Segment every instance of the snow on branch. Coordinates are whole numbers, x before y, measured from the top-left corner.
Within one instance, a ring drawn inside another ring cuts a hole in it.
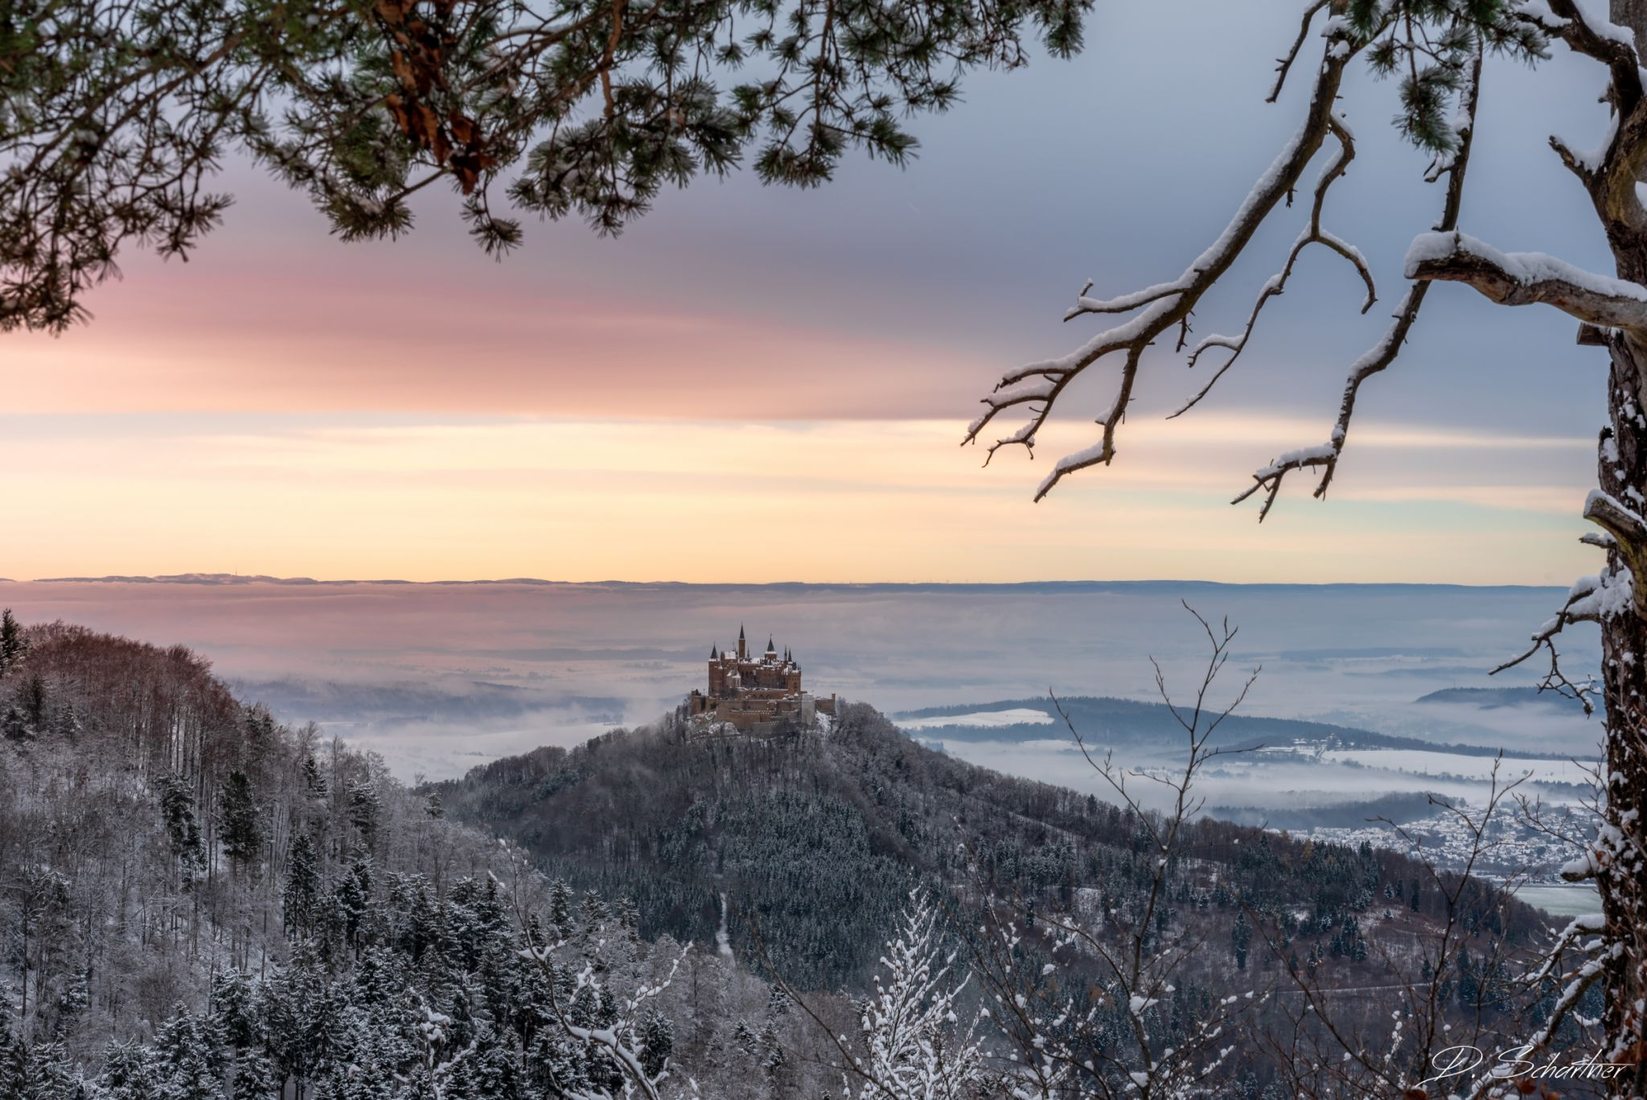
[[[1577,622],[1598,622],[1600,618],[1600,595],[1605,589],[1604,576],[1583,577],[1573,585],[1561,609],[1533,633],[1531,646],[1518,656],[1492,669],[1490,674],[1494,675],[1525,662],[1541,650],[1547,650],[1549,655],[1549,669],[1538,685],[1539,692],[1548,690],[1578,701],[1588,716],[1594,712],[1594,696],[1598,686],[1591,677],[1577,683],[1570,680],[1562,670],[1555,639],[1570,625]]]
[[[1633,33],[1592,13],[1578,0],[1522,0],[1515,14],[1545,34],[1558,38],[1576,53],[1600,62],[1608,68],[1609,86],[1604,98],[1612,110],[1611,126],[1599,151],[1586,155],[1575,151],[1559,137],[1551,136],[1550,144],[1564,165],[1582,182],[1609,235],[1647,231],[1647,214],[1636,186],[1647,170],[1647,103],[1639,53]]]
[[[1197,405],[1211,390],[1242,354],[1264,307],[1270,300],[1283,294],[1303,251],[1311,244],[1318,244],[1341,256],[1353,266],[1365,285],[1366,293],[1360,312],[1366,313],[1376,301],[1376,286],[1366,259],[1357,248],[1321,227],[1322,215],[1328,190],[1347,170],[1355,155],[1354,136],[1342,116],[1334,116],[1329,122],[1329,131],[1339,144],[1339,151],[1323,172],[1316,185],[1309,223],[1294,242],[1281,269],[1265,282],[1240,333],[1234,336],[1217,334],[1206,337],[1189,352],[1188,366],[1195,367],[1201,356],[1210,349],[1219,348],[1231,352],[1213,376],[1193,397],[1167,418],[1175,418]]]
[[[1119,379],[1109,406],[1096,420],[1100,438],[1090,446],[1058,460],[1033,497],[1040,501],[1065,475],[1090,466],[1109,463],[1115,455],[1115,435],[1128,410],[1144,349],[1176,328],[1179,349],[1187,338],[1189,319],[1199,301],[1235,263],[1274,208],[1292,197],[1302,176],[1330,133],[1339,137],[1341,149],[1337,164],[1347,163],[1348,133],[1332,113],[1345,68],[1353,54],[1346,29],[1329,23],[1324,51],[1302,124],[1249,193],[1221,235],[1174,280],[1113,299],[1088,299],[1085,287],[1065,320],[1087,314],[1136,312],[1134,316],[1094,335],[1076,350],[1060,358],[1033,363],[1003,375],[991,394],[982,400],[986,410],[968,426],[962,444],[976,443],[987,426],[1002,412],[1023,411],[1026,421],[1015,431],[990,443],[986,463],[1002,446],[1019,445],[1032,452],[1039,431],[1069,384],[1094,364],[1112,357],[1119,359]],[[1358,253],[1323,232],[1317,240],[1365,270]],[[1339,176],[1330,165],[1323,186]]]
[[[1647,333],[1647,286],[1590,272],[1543,253],[1506,253],[1456,230],[1425,233],[1414,239],[1406,257],[1406,277],[1420,281],[1453,281],[1465,283],[1497,303],[1506,305],[1549,304],[1580,320],[1603,327],[1627,329]]]
[[[1627,29],[1587,13],[1576,0],[1523,0],[1517,6],[1517,15],[1550,36],[1560,39],[1575,52],[1607,65],[1616,91],[1620,95],[1620,113],[1629,113],[1642,100],[1643,88],[1633,34]]]
[[[1647,523],[1639,513],[1623,504],[1607,492],[1598,489],[1590,491],[1582,516],[1600,527],[1610,539],[1621,563],[1613,573],[1613,581],[1603,598],[1599,593],[1597,611],[1601,617],[1607,618],[1633,611],[1639,615],[1647,615]]]
[[[957,953],[943,950],[937,907],[923,889],[911,890],[900,921],[899,932],[880,961],[886,976],[875,978],[875,994],[859,1003],[861,1032],[868,1054],[858,1068],[864,1080],[858,1100],[939,1100],[967,1095],[983,1074],[983,1046],[975,1036],[976,1026],[961,1032],[957,1016],[967,979],[949,981]]]
[[[1362,384],[1394,363],[1417,317],[1428,292],[1428,281],[1411,281],[1387,328],[1378,341],[1351,364],[1337,418],[1327,442],[1284,454],[1253,474],[1253,484],[1231,500],[1238,505],[1262,490],[1265,494],[1259,512],[1260,523],[1268,514],[1289,471],[1307,468],[1322,470],[1313,495],[1321,499],[1332,482],[1349,433]],[[1464,182],[1472,149],[1481,78],[1482,54],[1478,47],[1460,103],[1457,148],[1439,172],[1447,178],[1446,194],[1436,231],[1445,234],[1455,231],[1462,203]]]

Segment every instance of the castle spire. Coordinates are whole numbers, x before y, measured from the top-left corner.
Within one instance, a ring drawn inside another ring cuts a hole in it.
[[[769,635],[769,642],[765,653],[776,655],[776,649],[773,637]]]

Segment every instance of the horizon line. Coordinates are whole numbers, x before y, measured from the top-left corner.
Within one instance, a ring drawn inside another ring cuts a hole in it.
[[[782,580],[776,581],[688,581],[665,579],[622,579],[570,580],[530,577],[412,580],[400,578],[317,578],[305,576],[280,577],[262,574],[212,573],[191,572],[179,574],[78,576],[26,578],[0,577],[0,584],[167,584],[205,587],[262,585],[295,587],[365,585],[436,587],[506,585],[589,587],[816,588],[998,588],[1191,585],[1242,588],[1348,588],[1562,589],[1562,585],[1550,583],[1469,583],[1442,581],[1223,581],[1198,578],[1144,578],[1132,579],[1060,578],[987,581],[959,581],[937,580],[905,581]]]

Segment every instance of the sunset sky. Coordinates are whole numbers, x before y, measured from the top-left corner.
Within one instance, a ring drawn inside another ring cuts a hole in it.
[[[1109,295],[1171,277],[1215,235],[1298,117],[1296,96],[1266,107],[1262,97],[1294,17],[1255,18],[1250,5],[1186,2],[1101,6],[1083,58],[975,80],[954,113],[915,123],[924,149],[907,171],[851,159],[833,184],[812,193],[762,188],[748,174],[670,194],[618,241],[599,241],[580,224],[532,225],[523,250],[496,264],[465,240],[454,203],[436,195],[410,238],[367,245],[339,244],[304,200],[239,163],[223,174],[238,203],[189,264],[124,256],[125,279],[90,298],[95,321],[62,337],[3,336],[0,495],[5,502],[6,577],[223,572],[342,577],[865,581],[1192,577],[1232,581],[1385,580],[1563,584],[1595,564],[1576,540],[1602,412],[1604,364],[1554,312],[1492,308],[1458,287],[1438,287],[1398,368],[1369,385],[1346,463],[1325,504],[1294,484],[1265,524],[1227,501],[1275,454],[1325,439],[1347,363],[1375,337],[1400,291],[1399,263],[1410,237],[1427,228],[1441,196],[1418,181],[1424,160],[1392,135],[1390,90],[1361,75],[1346,104],[1362,153],[1328,211],[1334,229],[1362,244],[1381,278],[1381,302],[1362,318],[1355,279],[1342,263],[1314,254],[1215,399],[1170,424],[1161,417],[1201,381],[1163,348],[1149,370],[1114,467],[1073,477],[1039,505],[1029,498],[1053,457],[1084,445],[1113,374],[1074,392],[1034,463],[1010,453],[984,471],[981,450],[956,446],[979,398],[1006,367],[1073,348],[1092,329],[1058,320],[1086,277]],[[1598,267],[1605,251],[1541,135],[1553,131],[1592,146],[1606,127],[1598,72],[1561,57],[1536,72],[1494,63],[1464,228],[1507,249],[1544,249]],[[1228,331],[1297,230],[1295,210],[1197,317],[1197,332]]]

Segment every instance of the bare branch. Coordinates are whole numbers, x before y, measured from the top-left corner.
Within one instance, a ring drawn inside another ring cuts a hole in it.
[[[990,457],[1001,447],[1016,444],[1032,450],[1040,428],[1068,384],[1094,364],[1114,354],[1121,357],[1120,377],[1112,404],[1096,421],[1101,437],[1093,446],[1061,458],[1037,489],[1034,499],[1041,500],[1066,474],[1095,465],[1109,463],[1115,455],[1115,435],[1129,408],[1140,360],[1146,348],[1175,328],[1186,332],[1189,317],[1198,302],[1235,263],[1274,208],[1290,198],[1311,161],[1337,123],[1332,112],[1345,68],[1355,51],[1346,30],[1327,34],[1322,59],[1301,128],[1255,185],[1222,234],[1173,281],[1109,301],[1086,300],[1085,289],[1069,315],[1142,309],[1136,316],[1090,338],[1083,346],[1061,358],[1035,363],[1006,374],[983,402],[986,410],[968,426],[962,444],[977,442],[984,428],[1005,410],[1028,405],[1028,419],[1022,427],[988,446]]]
[[[1320,468],[1322,472],[1313,494],[1318,499],[1324,497],[1333,478],[1349,434],[1361,386],[1373,376],[1387,369],[1396,360],[1427,296],[1428,282],[1417,281],[1410,283],[1382,338],[1351,364],[1337,418],[1327,443],[1286,454],[1253,475],[1254,484],[1231,500],[1239,504],[1263,489],[1265,496],[1258,515],[1261,523],[1275,502],[1286,474],[1300,468]],[[1448,181],[1442,211],[1435,228],[1439,233],[1455,230],[1460,215],[1464,184],[1472,151],[1481,80],[1483,53],[1478,46],[1461,104],[1463,123],[1459,128],[1459,146],[1444,171]]]
[[[1303,251],[1311,244],[1318,244],[1340,255],[1353,266],[1365,284],[1366,294],[1360,312],[1368,311],[1376,300],[1376,285],[1366,261],[1358,249],[1322,228],[1322,214],[1328,189],[1344,175],[1355,155],[1354,135],[1341,117],[1335,115],[1328,128],[1338,142],[1340,151],[1323,172],[1316,186],[1309,224],[1294,242],[1280,271],[1265,282],[1240,333],[1236,336],[1212,335],[1202,340],[1188,355],[1187,365],[1193,369],[1203,353],[1213,348],[1227,349],[1231,353],[1213,376],[1194,396],[1167,418],[1172,420],[1190,410],[1205,397],[1242,354],[1267,301],[1283,294]]]
[[[1573,585],[1562,608],[1532,635],[1532,645],[1523,653],[1491,670],[1491,676],[1522,664],[1541,650],[1548,650],[1550,662],[1549,670],[1538,685],[1539,691],[1549,690],[1578,701],[1588,716],[1594,712],[1594,703],[1591,697],[1597,688],[1593,678],[1577,683],[1569,679],[1562,670],[1555,639],[1570,624],[1582,621],[1599,621],[1599,613],[1595,606],[1595,596],[1602,588],[1601,577],[1594,576],[1581,579]]]
[[[1291,69],[1306,42],[1311,24],[1318,13],[1328,7],[1329,0],[1314,0],[1302,15],[1298,34],[1286,55],[1277,61],[1277,75],[1265,102],[1274,103],[1278,99]]]

